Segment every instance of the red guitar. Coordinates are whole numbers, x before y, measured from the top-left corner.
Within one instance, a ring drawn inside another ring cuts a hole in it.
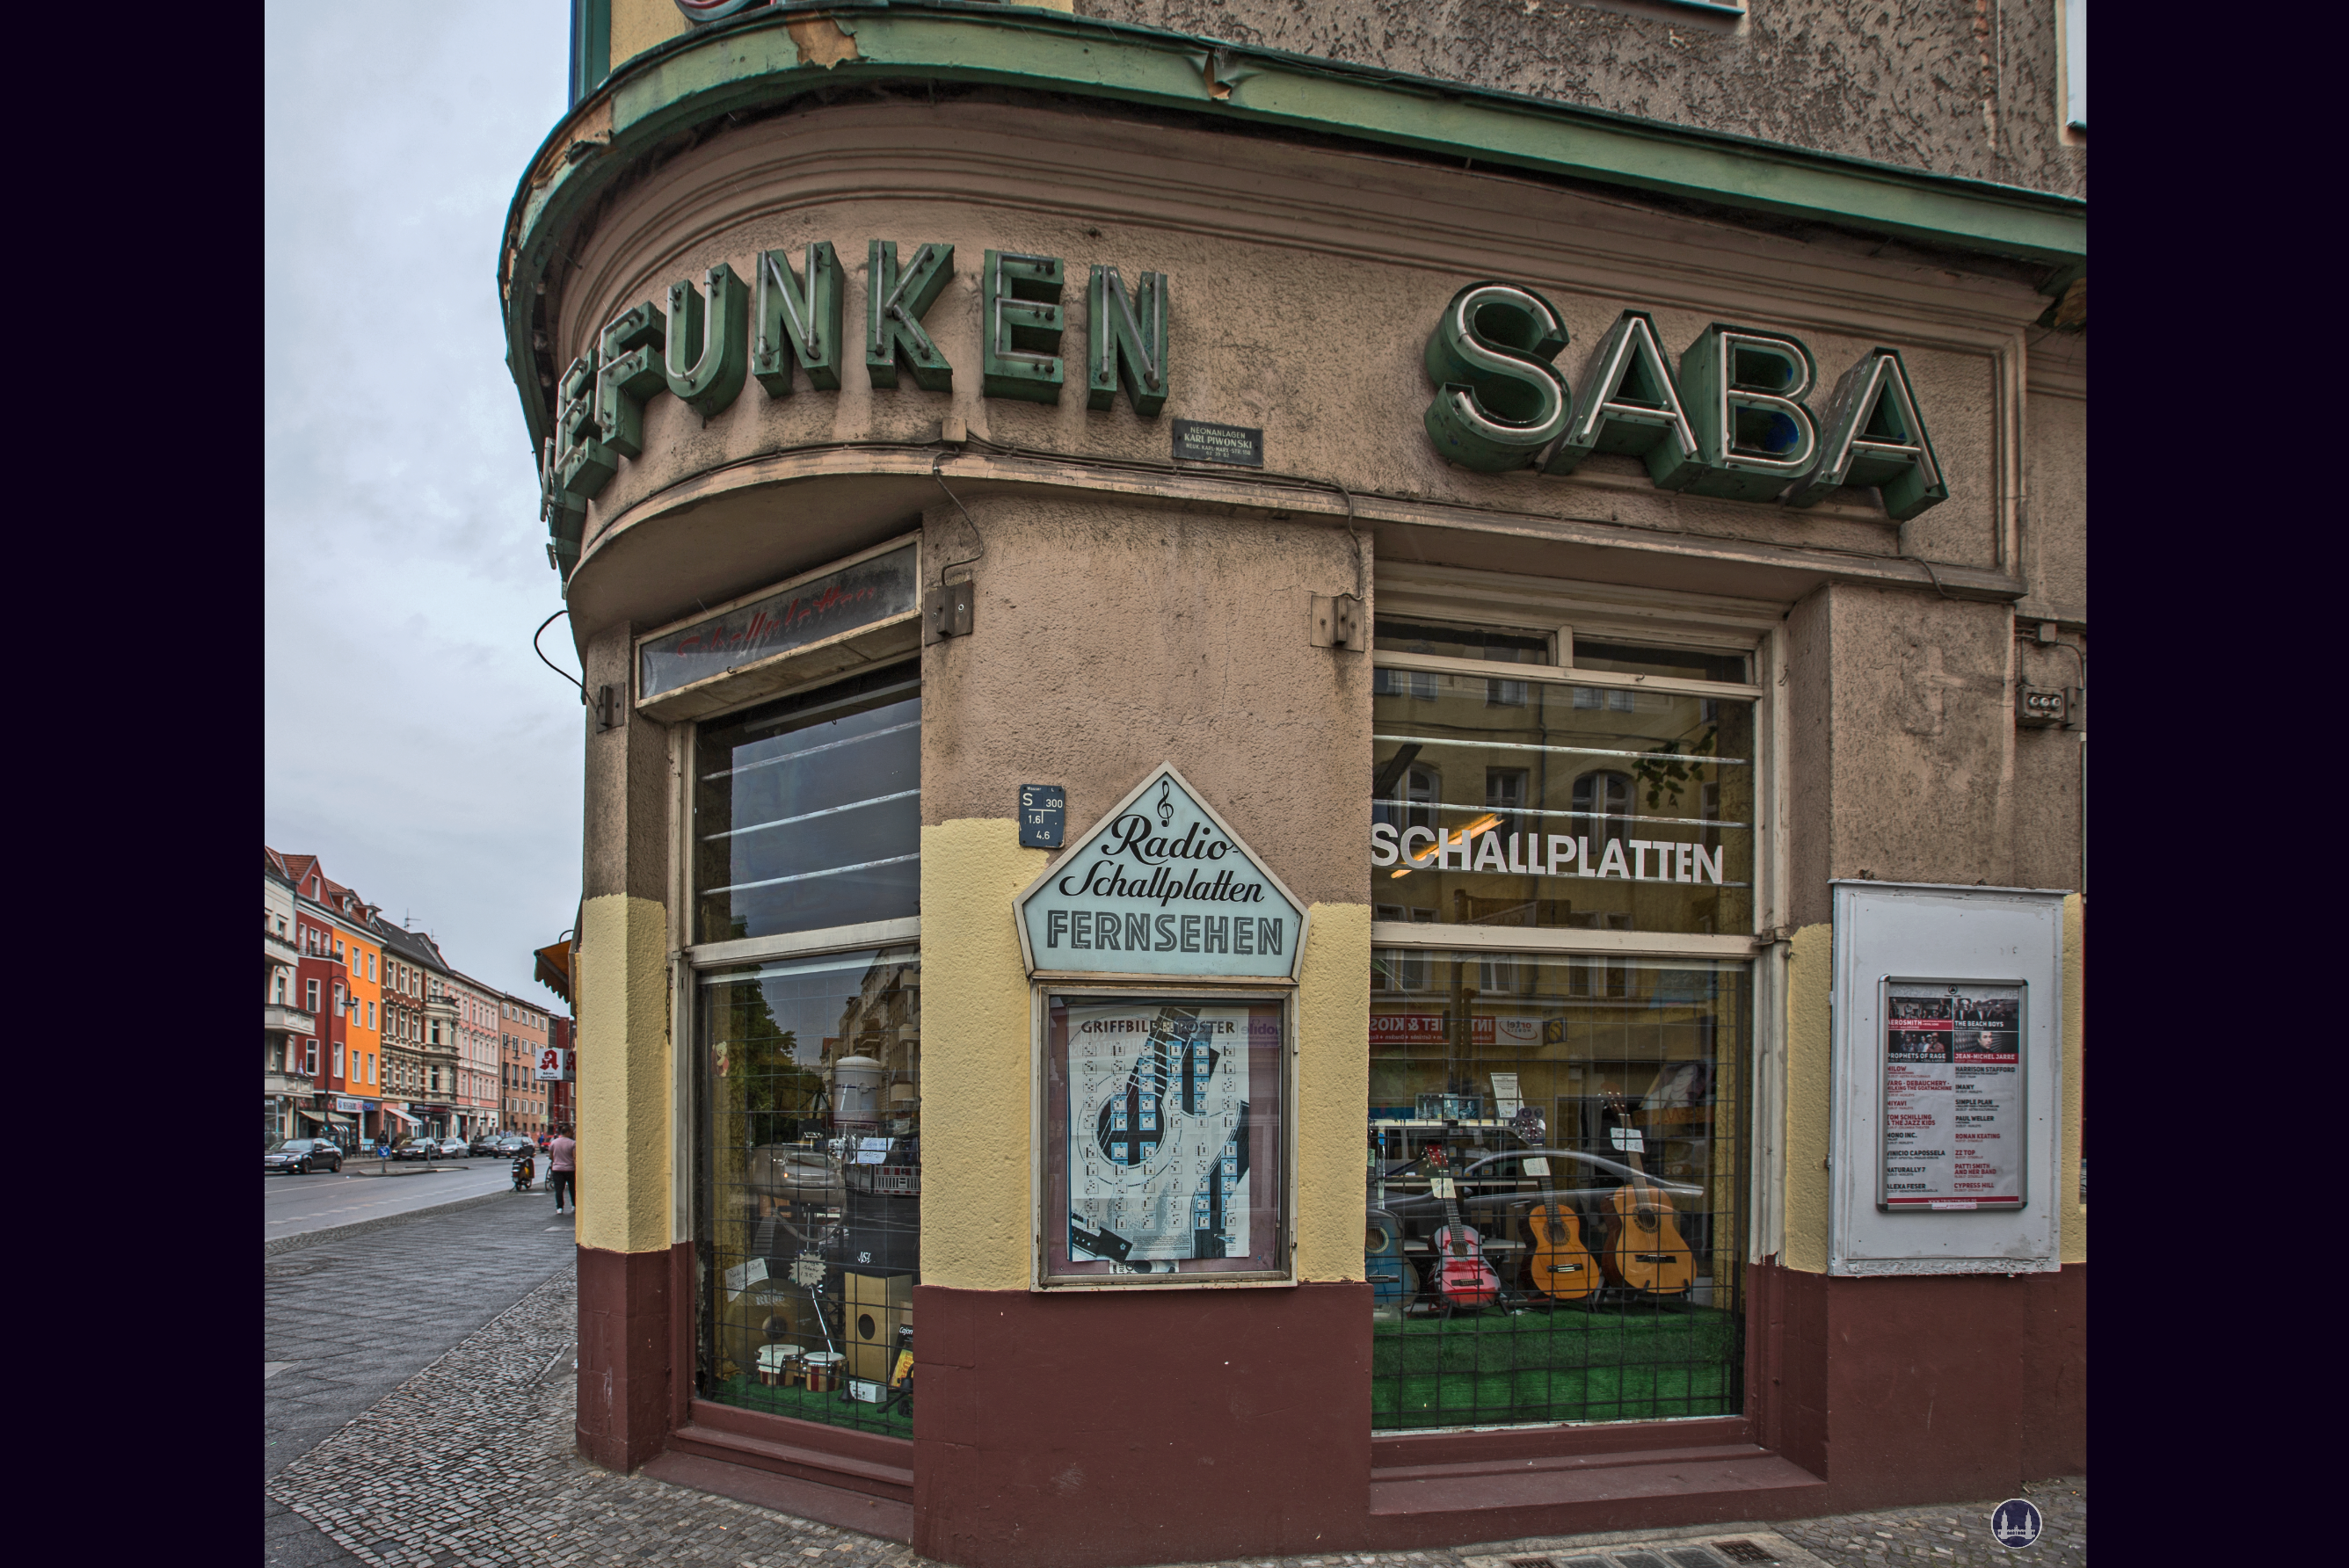
[[[1432,1186],[1444,1202],[1448,1222],[1437,1231],[1433,1242],[1439,1260],[1435,1273],[1439,1293],[1448,1306],[1481,1308],[1497,1300],[1501,1287],[1496,1274],[1482,1254],[1480,1234],[1464,1222],[1445,1150],[1439,1145],[1428,1149],[1424,1157],[1432,1171]]]

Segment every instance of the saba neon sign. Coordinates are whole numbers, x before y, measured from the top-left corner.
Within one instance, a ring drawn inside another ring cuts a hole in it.
[[[1911,380],[1897,349],[1874,347],[1837,380],[1820,416],[1806,400],[1818,384],[1816,360],[1794,336],[1716,323],[1705,328],[1671,366],[1650,314],[1627,309],[1588,356],[1578,387],[1553,363],[1569,339],[1557,310],[1534,290],[1489,280],[1470,284],[1453,296],[1425,346],[1423,362],[1437,391],[1423,419],[1437,451],[1453,463],[1484,472],[1508,472],[1532,465],[1549,474],[1568,474],[1594,452],[1640,456],[1658,487],[1706,497],[1810,506],[1839,486],[1877,487],[1890,518],[1904,521],[1948,498],[1946,482],[1927,433]]]

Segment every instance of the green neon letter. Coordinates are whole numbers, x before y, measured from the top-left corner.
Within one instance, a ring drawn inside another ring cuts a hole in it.
[[[1878,346],[1841,377],[1829,403],[1817,463],[1783,498],[1790,506],[1809,506],[1841,485],[1879,487],[1886,511],[1895,521],[1907,521],[1949,496],[1900,355],[1895,350]]]
[[[820,390],[838,390],[843,299],[840,266],[832,243],[817,241],[807,247],[805,286],[783,249],[761,252],[757,263],[750,372],[771,397],[789,397],[793,389],[792,359],[806,370],[811,385]]]
[[[618,456],[601,439],[594,408],[597,380],[597,353],[592,348],[571,363],[558,381],[555,430],[549,459],[551,488],[573,503],[574,510],[584,509],[585,502],[601,490],[616,470]]]
[[[1057,403],[1063,382],[1063,366],[1059,354],[1064,325],[1061,304],[1064,270],[1061,259],[991,250],[985,253],[981,295],[984,341],[982,387],[983,395]]]
[[[674,283],[668,289],[665,354],[665,381],[668,390],[707,419],[730,406],[745,383],[749,290],[727,263],[721,263],[707,271],[708,305],[688,279]]]
[[[868,327],[864,359],[872,386],[894,388],[897,384],[897,361],[902,358],[918,387],[932,391],[951,390],[952,367],[923,329],[919,321],[952,276],[953,246],[923,243],[901,273],[895,242],[874,240],[868,244]]]
[[[1121,374],[1135,412],[1147,418],[1159,414],[1168,392],[1168,277],[1164,273],[1143,272],[1135,294],[1130,297],[1115,266],[1092,266],[1088,296],[1088,408],[1098,410],[1111,409]]]
[[[1600,343],[1585,368],[1575,414],[1546,465],[1547,473],[1568,473],[1594,451],[1643,456],[1653,478],[1695,457],[1698,444],[1660,346],[1651,318],[1645,312],[1625,311]]]
[[[597,345],[601,366],[595,383],[595,418],[606,444],[620,455],[633,459],[642,452],[642,411],[644,400],[667,385],[660,359],[665,342],[667,320],[660,309],[647,301],[619,315],[602,331]]]
[[[1682,405],[1696,436],[1698,452],[1684,458],[1671,445],[1660,447],[1662,467],[1651,459],[1658,486],[1696,495],[1755,501],[1769,501],[1816,460],[1816,424],[1803,399],[1816,382],[1816,364],[1805,345],[1791,337],[1757,333],[1717,323],[1708,327],[1681,357],[1677,383]]]
[[[1555,308],[1533,291],[1500,282],[1472,284],[1455,294],[1424,346],[1423,364],[1438,392],[1424,412],[1423,425],[1440,454],[1450,461],[1482,472],[1506,472],[1526,465],[1560,435],[1572,413],[1569,390],[1551,362],[1569,339]]]

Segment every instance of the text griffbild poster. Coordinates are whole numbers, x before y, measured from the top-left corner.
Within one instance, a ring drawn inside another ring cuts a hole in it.
[[[1891,1210],[1953,1210],[2019,1206],[2023,1202],[2022,1034],[2023,987],[2018,984],[1961,984],[1889,981],[1884,1016],[1883,1103],[1879,1205]]]

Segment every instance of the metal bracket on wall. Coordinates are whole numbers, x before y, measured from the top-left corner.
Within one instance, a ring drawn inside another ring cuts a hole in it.
[[[1350,593],[1333,597],[1313,596],[1310,601],[1309,645],[1315,647],[1342,647],[1354,652],[1367,651],[1367,628],[1360,599]]]
[[[930,605],[931,630],[940,639],[970,634],[974,625],[975,589],[972,580],[967,578],[959,582],[942,584],[934,596]]]
[[[615,686],[607,684],[598,686],[590,706],[595,733],[601,734],[621,727],[626,723],[626,705]]]

